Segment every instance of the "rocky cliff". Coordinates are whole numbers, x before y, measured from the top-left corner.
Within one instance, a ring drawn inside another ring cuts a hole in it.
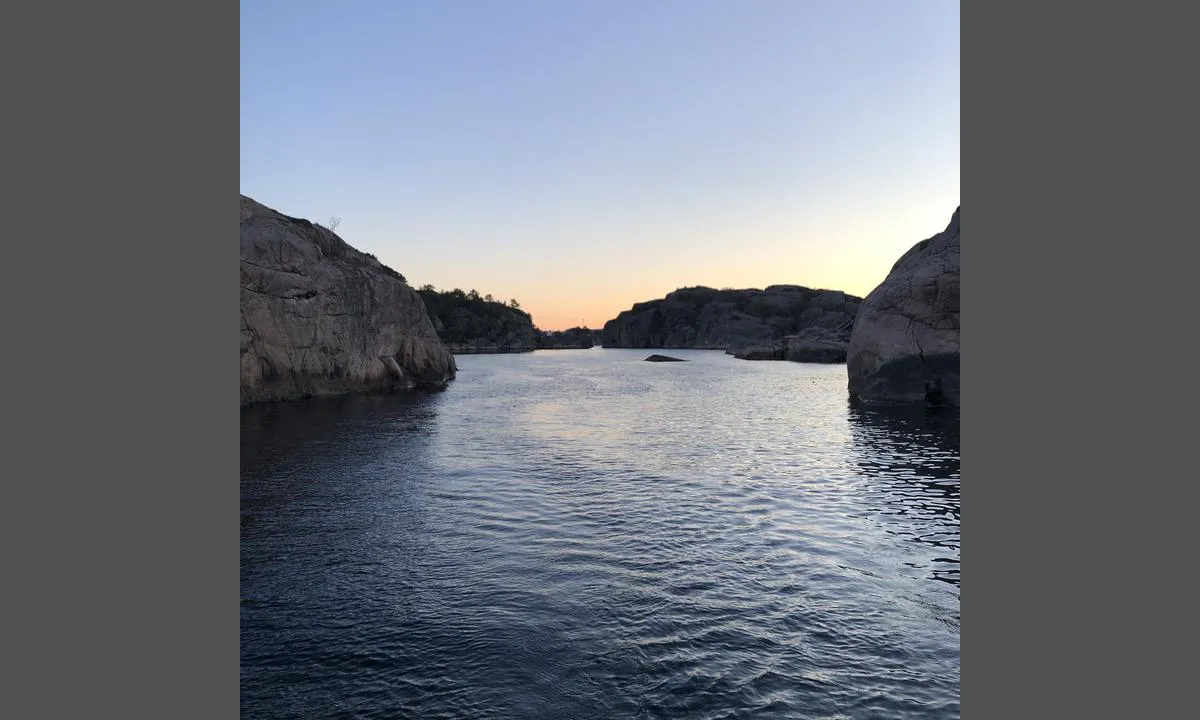
[[[475,291],[466,293],[459,289],[441,292],[427,286],[418,291],[427,309],[438,336],[454,354],[531,352],[537,348],[537,332],[530,315],[519,308],[478,296]]]
[[[366,391],[380,391],[444,385],[457,373],[453,357],[439,339],[421,300],[402,275],[348,245],[332,231],[302,219],[288,217],[242,195],[240,222],[241,279],[241,404]]]
[[[819,339],[840,338],[846,340],[862,299],[839,291],[811,289],[793,285],[775,285],[762,289],[718,290],[706,287],[684,288],[668,294],[665,298],[636,304],[605,324],[602,339],[604,347],[641,348],[694,348],[723,349],[746,357],[771,355],[762,359],[786,359],[794,335],[802,344],[818,330],[826,331]]]
[[[944,231],[916,244],[897,261],[883,282],[867,296],[858,313],[848,347],[848,388],[853,397],[869,402],[922,403],[933,405],[959,406],[959,297],[960,281],[959,208]]]

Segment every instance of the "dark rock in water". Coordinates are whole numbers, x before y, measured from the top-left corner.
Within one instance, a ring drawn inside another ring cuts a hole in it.
[[[685,360],[678,358],[657,354],[653,354],[644,359],[645,361],[654,362],[685,362]]]
[[[439,339],[420,298],[400,274],[350,246],[330,230],[301,219],[286,216],[241,195],[240,228],[241,292],[241,404],[357,392],[444,386],[456,373],[455,359]]]
[[[725,349],[736,356],[742,355],[783,360],[786,354],[786,338],[812,328],[824,329],[842,336],[847,341],[862,299],[839,291],[811,289],[794,285],[773,285],[765,289],[719,290],[706,287],[684,288],[668,294],[665,298],[636,304],[605,324],[601,341],[605,347],[640,348],[688,348]],[[773,348],[769,353],[758,348]]]
[[[784,359],[784,347],[777,345],[773,346],[753,346],[747,347],[734,351],[727,351],[727,354],[733,354],[737,359],[752,360],[780,360]]]
[[[858,313],[848,347],[848,389],[852,396],[867,402],[908,403],[956,407],[960,406],[959,385],[960,335],[959,330],[960,252],[959,208],[944,231],[915,245],[896,262],[886,279],[868,295]]]

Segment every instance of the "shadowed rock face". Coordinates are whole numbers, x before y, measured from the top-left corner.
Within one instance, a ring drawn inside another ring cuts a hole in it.
[[[398,273],[352,247],[328,229],[283,215],[242,195],[240,219],[241,283],[241,404],[366,391],[382,391],[444,385],[457,374],[453,357],[439,340],[419,296]]]
[[[848,390],[854,396],[866,402],[920,403],[959,407],[959,296],[960,280],[959,209],[955,209],[948,227],[942,232],[915,245],[896,262],[886,279],[865,299],[856,319],[847,351]]]
[[[843,335],[845,341],[862,299],[838,291],[817,290],[791,285],[775,285],[765,289],[719,290],[705,287],[685,288],[671,293],[662,299],[636,304],[605,324],[601,340],[605,347],[636,348],[698,348],[731,350],[734,354],[748,348],[776,348],[777,359],[785,359],[784,339],[810,328],[821,328]]]

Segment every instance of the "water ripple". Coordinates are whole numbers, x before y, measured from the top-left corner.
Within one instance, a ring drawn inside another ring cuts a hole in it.
[[[691,363],[647,364],[641,351],[593,350],[459,358],[460,376],[444,393],[337,399],[243,410],[242,533],[242,703],[244,716],[258,718],[953,718],[959,715],[959,453],[957,417],[880,411],[849,404],[843,367],[737,361],[719,352],[680,351]]]

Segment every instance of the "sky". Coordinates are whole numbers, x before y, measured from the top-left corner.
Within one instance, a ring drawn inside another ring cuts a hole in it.
[[[867,295],[910,246],[944,229],[959,202],[960,129],[959,2],[944,0],[241,0],[241,193],[285,214],[327,224],[335,217],[340,237],[405,275],[409,283],[517,299],[539,328],[598,327],[632,305],[692,285],[745,288],[787,283]]]

